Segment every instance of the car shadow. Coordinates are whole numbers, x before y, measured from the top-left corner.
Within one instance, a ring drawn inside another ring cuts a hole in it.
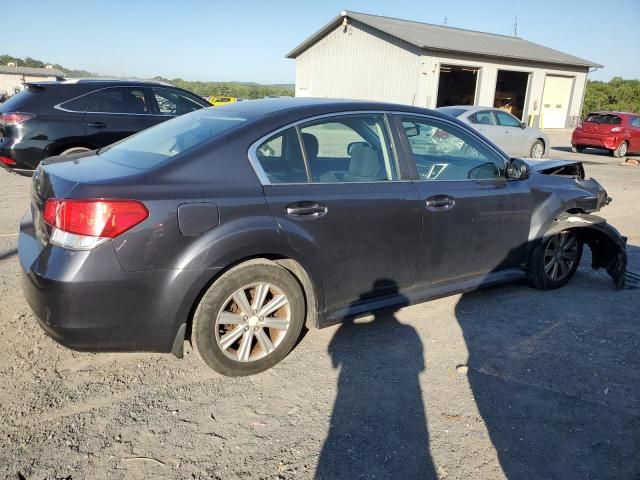
[[[627,276],[627,288],[617,292],[606,272],[590,272],[588,250],[574,279],[561,289],[545,292],[518,285],[506,286],[463,294],[454,310],[468,350],[468,381],[505,475],[508,479],[639,479],[640,472],[640,385],[638,381],[640,334],[638,315],[640,309],[634,277],[640,269],[640,247],[628,246],[630,272]]]
[[[0,253],[0,261],[9,260],[16,256],[18,252],[15,248],[8,251]]]
[[[579,153],[583,155],[606,156],[610,156],[613,158],[608,150],[604,149],[592,148],[588,148]],[[568,153],[572,153],[572,148],[565,146],[555,146],[550,148],[553,150]],[[624,157],[636,156],[638,155],[629,153]]]
[[[395,309],[375,312],[373,321],[367,322],[348,320],[339,327],[329,346],[333,366],[340,369],[337,394],[330,423],[330,429],[321,452],[316,472],[316,479],[341,479],[360,478],[437,479],[429,449],[429,439],[419,376],[425,369],[422,342],[413,328],[398,321],[393,313],[409,303],[407,301]],[[392,280],[380,279],[375,282],[372,292],[385,285],[393,295],[399,290]]]

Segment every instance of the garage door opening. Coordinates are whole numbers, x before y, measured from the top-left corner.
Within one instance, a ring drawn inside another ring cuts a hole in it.
[[[475,101],[478,72],[477,68],[446,65],[442,65],[440,69],[437,102],[437,107],[456,105],[474,105]]]
[[[529,79],[529,74],[525,72],[521,72],[504,70],[499,70],[497,77],[494,105],[495,108],[502,108],[508,111],[523,121],[524,109]]]

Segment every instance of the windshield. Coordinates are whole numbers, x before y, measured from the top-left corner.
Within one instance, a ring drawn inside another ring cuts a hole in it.
[[[115,163],[141,169],[148,169],[166,160],[214,138],[226,131],[237,127],[248,120],[226,112],[205,108],[173,119],[141,132],[99,152],[100,157]]]

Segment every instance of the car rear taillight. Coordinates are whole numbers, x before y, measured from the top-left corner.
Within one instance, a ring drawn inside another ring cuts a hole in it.
[[[120,235],[149,217],[149,213],[146,207],[140,202],[135,200],[98,199],[78,200],[50,199],[46,201],[43,217],[45,222],[54,228],[50,238],[51,243],[70,249],[90,249]]]
[[[0,163],[5,164],[3,165],[11,166],[16,165],[16,162],[12,159],[7,157],[1,156],[0,157]]]
[[[0,114],[0,124],[6,126],[16,125],[21,124],[32,119],[36,117],[35,114],[20,112],[10,112],[6,113]]]
[[[614,127],[610,129],[611,133],[618,133],[623,131],[624,129],[624,127]]]
[[[576,129],[577,129],[581,130],[583,127],[582,123],[578,123],[576,127]]]

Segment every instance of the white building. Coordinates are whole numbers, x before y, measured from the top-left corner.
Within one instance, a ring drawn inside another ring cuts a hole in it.
[[[0,93],[4,92],[9,95],[13,95],[17,90],[21,90],[24,83],[43,81],[53,81],[63,79],[64,73],[59,70],[51,68],[45,68],[19,67],[11,65],[12,66],[0,66]]]
[[[547,128],[570,128],[576,124],[580,116],[587,76],[591,68],[602,68],[599,64],[518,38],[345,11],[286,55],[296,60],[296,96],[348,98],[385,101],[433,108],[442,106],[463,104],[491,106],[510,106],[512,113],[532,125]]]

